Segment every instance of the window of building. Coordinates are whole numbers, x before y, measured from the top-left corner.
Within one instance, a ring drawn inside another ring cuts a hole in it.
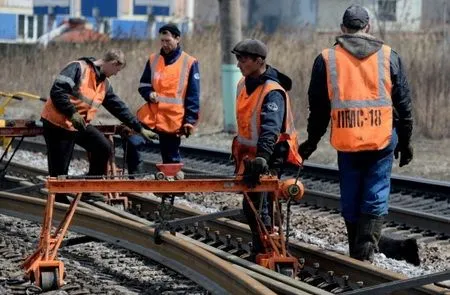
[[[45,33],[47,32],[46,24],[47,22],[47,16],[41,15],[18,15],[17,22],[18,20],[18,29],[17,33],[18,39],[29,41],[34,41]]]
[[[378,0],[378,19],[381,21],[397,21],[396,12],[397,0]]]
[[[18,38],[22,38],[22,40],[25,36],[25,16],[23,15],[19,15],[18,18],[18,35],[17,33]]]

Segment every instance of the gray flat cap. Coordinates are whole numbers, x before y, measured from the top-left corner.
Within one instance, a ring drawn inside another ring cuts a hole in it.
[[[245,39],[245,40],[238,42],[235,46],[231,52],[234,54],[260,56],[258,57],[266,58],[268,51],[267,47],[262,41],[255,39]]]

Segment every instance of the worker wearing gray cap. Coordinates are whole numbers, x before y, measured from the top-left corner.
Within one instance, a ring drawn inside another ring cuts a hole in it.
[[[413,159],[413,151],[410,142],[412,130],[412,112],[410,91],[399,55],[382,41],[368,34],[370,27],[368,11],[363,6],[353,5],[347,8],[343,16],[341,27],[343,34],[337,37],[335,46],[326,49],[315,59],[308,93],[309,97],[308,139],[300,145],[300,155],[307,160],[315,150],[319,141],[324,134],[331,118],[331,144],[337,150],[340,179],[341,207],[348,234],[350,256],[357,259],[372,261],[378,248],[384,217],[388,212],[388,201],[390,189],[390,179],[394,155],[400,154],[400,167],[408,164]]]
[[[243,176],[244,182],[250,187],[256,186],[261,175],[270,172],[275,175],[279,175],[284,165],[288,163],[295,165],[301,165],[302,161],[298,153],[297,133],[294,127],[288,92],[292,86],[292,80],[274,68],[266,64],[267,46],[259,40],[247,39],[236,44],[232,51],[236,56],[238,62],[237,64],[243,76],[237,87],[237,106],[236,111],[238,134],[233,140],[232,151],[236,167],[236,173]],[[258,254],[264,255],[267,251],[264,238],[258,225],[256,212],[252,209],[246,198],[243,199],[243,208],[252,232],[253,240],[253,253],[258,261]],[[255,208],[259,209],[259,215],[270,234],[274,230],[271,218],[273,205],[272,198],[266,194],[256,193],[249,193],[248,195]]]

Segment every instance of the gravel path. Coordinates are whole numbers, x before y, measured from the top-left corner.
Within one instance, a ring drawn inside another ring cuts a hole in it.
[[[62,247],[58,253],[65,266],[67,275],[65,279],[66,284],[57,294],[128,294],[208,294],[205,290],[181,275],[144,257],[135,254],[127,250],[118,248],[112,245],[100,242],[89,242]],[[0,215],[0,294],[12,294],[13,290],[22,289],[27,289],[31,290],[29,281],[23,279],[23,271],[19,268],[22,259],[32,253],[36,248],[36,244],[39,232],[39,224],[7,216]],[[74,233],[69,232],[64,242],[81,236]],[[56,292],[47,292],[43,294],[53,294]]]

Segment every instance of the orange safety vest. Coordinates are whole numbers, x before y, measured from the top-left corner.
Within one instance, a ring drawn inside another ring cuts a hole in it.
[[[384,149],[390,142],[392,134],[393,112],[391,95],[392,85],[390,74],[390,60],[391,48],[385,45],[377,52],[362,60],[355,57],[337,44],[334,48],[326,49],[322,52],[326,65],[328,93],[331,104],[331,143],[334,148],[339,151],[352,152]]]
[[[232,148],[232,152],[235,162],[236,168],[236,172],[243,173],[243,159],[247,157],[251,159],[256,158],[257,146],[261,127],[260,117],[263,102],[265,97],[270,91],[279,90],[284,93],[286,104],[286,115],[283,124],[283,131],[278,138],[277,143],[286,141],[290,147],[286,161],[295,165],[302,165],[302,160],[298,152],[298,136],[294,124],[290,104],[290,100],[287,93],[280,84],[272,80],[267,80],[264,84],[260,85],[248,96],[243,77],[238,84],[237,93],[237,102],[236,109],[238,133],[233,141]]]
[[[77,86],[72,79],[64,75],[60,75],[55,79],[69,82],[74,90],[72,94],[69,95],[70,101],[76,108],[77,112],[84,117],[86,124],[93,120],[106,95],[108,81],[107,79],[97,84],[96,74],[94,69],[84,61],[79,60],[74,62],[79,62],[81,69],[81,78]],[[69,119],[69,118],[57,110],[53,103],[51,98],[47,100],[42,112],[41,117],[55,125],[68,130],[76,131]]]
[[[166,65],[163,57],[159,54],[151,54],[149,60],[151,71],[151,84],[158,97],[158,103],[153,103],[149,102],[140,107],[137,113],[138,119],[144,124],[151,129],[168,133],[176,133],[182,127],[185,112],[184,101],[188,85],[189,72],[195,59],[183,51],[180,56],[173,64]]]

